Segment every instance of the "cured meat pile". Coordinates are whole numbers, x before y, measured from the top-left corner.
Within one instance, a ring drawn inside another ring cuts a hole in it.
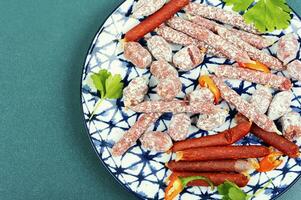
[[[226,180],[231,180],[241,187],[245,186],[249,179],[240,173],[250,170],[270,171],[261,167],[261,162],[255,166],[251,158],[262,158],[276,154],[296,158],[299,154],[299,148],[293,141],[301,136],[301,115],[291,109],[292,89],[291,79],[280,75],[273,74],[270,70],[286,71],[292,79],[301,81],[301,62],[294,59],[299,49],[299,44],[295,34],[289,34],[282,37],[278,42],[277,58],[262,50],[275,42],[263,36],[259,35],[252,25],[246,24],[239,14],[204,4],[192,3],[187,0],[172,0],[164,5],[165,1],[141,1],[137,3],[134,13],[135,17],[150,16],[125,34],[124,58],[131,62],[136,68],[149,69],[158,82],[156,90],[160,100],[144,100],[148,89],[148,81],[143,77],[134,78],[123,91],[124,105],[135,112],[142,113],[137,121],[113,147],[112,156],[121,156],[139,140],[143,148],[151,151],[176,153],[176,159],[166,165],[175,175],[187,176],[196,175],[208,177],[216,185]],[[207,54],[232,60],[237,62],[233,66],[229,65],[216,66],[211,75],[201,79],[200,85],[183,99],[176,98],[182,92],[182,84],[177,71],[189,71],[200,66]],[[225,101],[235,108],[239,113],[236,118],[237,125],[227,130],[203,137],[187,139],[191,123],[191,114],[199,114],[196,125],[200,130],[213,131],[224,124],[229,113],[219,105],[221,101]],[[226,81],[232,79],[246,81],[258,84],[250,99],[245,99],[228,86]],[[151,125],[156,122],[163,113],[173,113],[167,132],[147,130]],[[234,143],[240,140],[250,132],[265,142],[268,146],[259,145],[253,146],[238,146]],[[155,35],[145,38],[147,44],[143,47],[138,41],[153,30]],[[183,45],[183,48],[176,52],[172,52],[171,44]],[[179,17],[174,15],[181,9],[185,10],[186,14]],[[196,181],[191,184],[202,186],[207,184],[203,181]],[[275,124],[276,120],[282,123],[282,130],[278,130]],[[222,23],[230,25],[225,27]]]

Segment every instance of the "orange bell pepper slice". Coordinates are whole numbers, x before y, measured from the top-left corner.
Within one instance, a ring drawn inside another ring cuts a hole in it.
[[[209,75],[204,75],[199,77],[199,85],[202,87],[207,87],[214,95],[214,100],[215,104],[219,104],[218,103],[221,97],[221,95],[220,91],[214,82]]]
[[[171,200],[175,199],[176,196],[181,193],[188,183],[195,180],[203,180],[207,182],[211,187],[213,190],[213,184],[208,178],[201,176],[192,176],[188,177],[175,177],[171,178],[169,183],[165,191],[165,195],[164,200]]]
[[[266,172],[271,171],[279,166],[283,161],[284,160],[279,160],[279,157],[283,155],[282,153],[278,152],[272,152],[267,156],[262,159],[259,164],[259,169],[258,167],[257,171],[262,172]]]
[[[252,63],[244,63],[238,62],[238,65],[243,68],[246,68],[254,70],[259,71],[266,73],[270,73],[270,72],[269,68],[265,65],[257,61],[253,61]]]

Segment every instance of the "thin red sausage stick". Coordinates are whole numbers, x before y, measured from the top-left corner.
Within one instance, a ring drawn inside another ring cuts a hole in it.
[[[283,137],[284,136],[281,136],[276,133],[272,132],[268,132],[263,130],[254,124],[252,125],[251,131],[254,135],[261,139],[267,144],[277,149],[286,155],[290,157],[295,158],[299,156],[299,148],[297,145]]]
[[[173,145],[172,150],[174,152],[186,149],[196,148],[198,147],[219,146],[223,146],[232,144],[242,138],[249,133],[251,127],[251,123],[247,121],[240,123],[236,126],[230,129],[224,131],[220,133],[214,135],[210,135],[198,138],[189,139],[182,141],[177,142]]]
[[[124,38],[126,42],[132,41],[136,41],[140,39],[145,35],[150,32],[152,31],[164,22],[173,17],[175,13],[176,13],[180,10],[190,2],[190,0],[171,0],[160,9],[152,15],[148,17],[140,23],[126,33]]]
[[[270,151],[267,147],[254,145],[250,145],[252,146],[231,146],[209,147],[204,147],[189,149],[181,151],[179,151],[175,154],[177,154],[176,161],[182,160],[189,161],[199,161],[214,160],[235,159],[254,158],[258,158],[263,157],[269,155]]]
[[[174,172],[170,175],[169,180],[171,181],[176,178],[179,177],[199,176],[203,176],[206,177],[211,180],[214,185],[217,186],[223,183],[227,180],[232,182],[239,186],[239,187],[243,187],[246,186],[249,180],[246,176],[242,174],[232,173],[208,173],[190,172]],[[207,182],[205,181],[200,180],[196,180],[188,183],[188,186],[209,186]]]

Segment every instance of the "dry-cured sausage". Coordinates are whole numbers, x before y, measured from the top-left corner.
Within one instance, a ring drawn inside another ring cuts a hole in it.
[[[204,58],[204,53],[202,53],[198,47],[194,45],[190,45],[186,47],[185,47],[177,52],[173,57],[173,62],[175,66],[179,69],[184,70],[182,71],[187,71],[192,69],[199,65],[199,64],[203,62]]]
[[[164,38],[160,36],[156,35],[151,37],[147,40],[147,46],[149,50],[156,60],[166,60],[167,62],[171,62],[172,60],[172,50],[170,46]]]
[[[170,122],[169,128],[168,129],[168,133],[173,140],[178,141],[186,139],[187,136],[189,132],[189,130],[191,123],[190,117],[188,114],[184,113],[179,113],[181,114],[174,114]]]
[[[292,140],[290,141],[297,139],[301,137],[301,117],[299,113],[295,112],[292,111],[284,115],[281,119],[282,126],[284,135],[287,139]]]
[[[151,131],[144,133],[140,138],[141,146],[150,151],[163,152],[167,151],[171,148],[172,144],[172,141],[169,135],[166,133],[158,131]]]
[[[284,64],[285,65],[294,59],[295,59],[300,46],[297,36],[292,33],[282,36],[278,42],[277,55],[277,56]]]
[[[275,120],[278,119],[290,111],[291,109],[290,110],[291,101],[293,97],[293,95],[291,91],[283,91],[278,93],[273,97],[273,98],[268,111],[268,116],[271,120]]]
[[[144,69],[148,67],[151,63],[152,61],[152,57],[150,53],[143,47],[137,42],[126,42],[124,46],[124,57],[129,61],[134,64],[134,66],[139,68]]]
[[[128,107],[132,105],[136,105],[144,100],[144,98],[148,90],[148,81],[146,78],[142,77],[137,77],[133,79],[125,89],[124,87],[123,94],[124,103],[125,107]]]

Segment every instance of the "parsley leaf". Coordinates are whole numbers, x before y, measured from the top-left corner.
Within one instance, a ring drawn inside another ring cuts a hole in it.
[[[219,194],[222,195],[223,195],[223,200],[246,200],[248,199],[248,195],[241,190],[237,185],[229,181],[225,181],[224,183],[219,185],[217,188]]]
[[[247,23],[254,23],[255,26],[259,31],[264,32],[269,31],[273,31],[276,29],[284,29],[288,27],[290,23],[291,18],[290,14],[291,10],[286,3],[285,0],[261,0],[258,2],[250,9],[244,14],[244,18]]]
[[[101,98],[97,103],[94,108],[90,117],[89,120],[93,117],[95,112],[102,102],[103,100],[108,99],[117,99],[122,97],[123,85],[121,75],[117,74],[116,75],[112,75],[108,70],[102,69],[97,73],[91,75],[91,78],[96,89],[100,92],[101,96]]]
[[[255,0],[225,0],[223,1],[227,4],[225,5],[232,6],[230,5],[234,6],[232,8],[233,10],[238,12],[247,10],[249,7],[254,1]]]

